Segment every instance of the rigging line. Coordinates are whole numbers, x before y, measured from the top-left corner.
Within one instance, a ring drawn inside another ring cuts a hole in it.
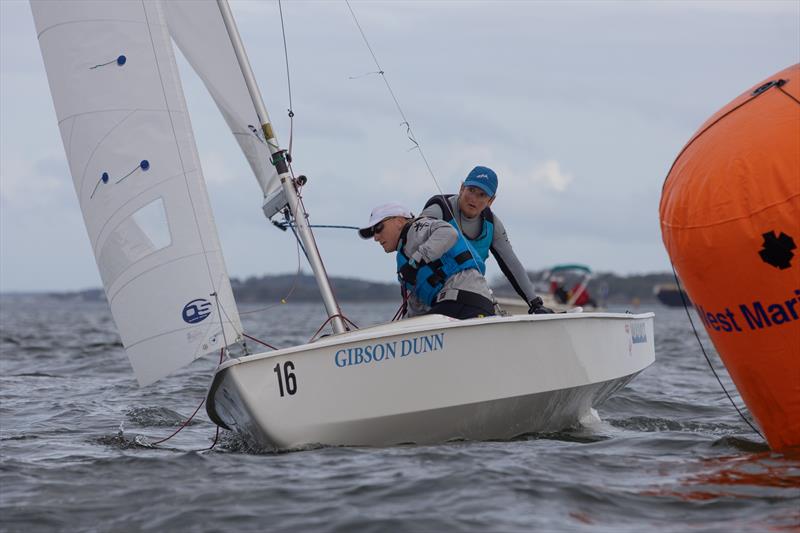
[[[294,235],[310,266],[311,262],[308,256],[308,252],[302,242],[298,234],[295,230],[295,225],[292,224],[291,216],[298,212],[298,208],[303,208],[300,212],[305,219],[306,226],[309,224],[309,216],[302,201],[302,186],[298,186],[291,161],[291,156],[286,161],[287,166],[296,194],[295,193],[296,200],[295,205],[290,209],[284,209],[283,214],[286,223]],[[316,250],[321,263],[321,257],[317,248]],[[316,239],[312,238],[312,242],[316,246]],[[327,278],[327,274],[325,271],[326,277],[326,281],[331,282]]]
[[[408,292],[402,284],[400,288],[402,302],[400,306],[391,321],[401,320],[407,314],[408,308]]]
[[[800,104],[800,100],[799,100],[789,93],[781,86],[777,88],[787,96],[793,100],[797,103]]]
[[[424,162],[428,171],[441,195],[444,194],[432,169],[425,155],[421,145],[416,139],[409,121],[406,116],[387,78],[384,70],[381,66],[361,26],[350,4],[349,0],[344,0],[358,29],[378,69],[377,73],[381,76],[392,98],[399,113],[403,120],[401,124],[407,126],[407,133],[417,149],[419,150],[420,155]]]
[[[339,318],[354,326],[358,329],[358,327],[350,320],[346,317],[340,313],[338,314],[332,315],[326,319],[309,340],[308,343],[311,343],[318,339],[317,337],[322,331],[325,326],[332,322],[333,319],[338,317]]]
[[[185,420],[177,430],[167,437],[159,440],[149,444],[152,446],[156,446],[170,439],[176,435],[186,427],[191,421],[200,409],[205,402],[207,398],[203,398],[203,399],[192,414]],[[222,363],[223,357],[224,349],[220,349],[220,364]],[[216,443],[216,437],[215,439],[215,445]]]
[[[223,313],[227,321],[227,322],[237,335],[237,337],[241,337],[244,333],[236,328],[234,321],[230,317],[225,309],[225,307],[219,304],[218,299],[217,293],[215,292],[211,294],[217,299],[218,310],[218,314],[221,309],[220,320],[220,324],[222,328],[223,337],[225,344],[226,349],[228,345],[224,330],[223,322],[221,318]]]
[[[287,294],[282,298],[278,304],[269,305],[269,306],[249,311],[238,313],[241,315],[251,314],[265,311],[286,303],[288,299],[294,291],[296,289],[297,283],[301,274],[301,266],[300,245],[299,241],[296,242],[297,252],[297,268],[293,282]]]
[[[279,349],[275,347],[258,338],[245,334],[244,335],[245,337],[252,340],[257,342],[273,350],[277,350]]]
[[[314,228],[342,229],[360,230],[359,227],[344,225],[336,225],[314,224],[309,224],[309,227]],[[296,226],[296,223],[292,222],[278,222],[277,224],[282,228],[286,229],[290,226]]]
[[[440,195],[445,196],[442,188],[434,173],[421,145],[417,140],[410,123],[402,109],[398,99],[392,89],[384,70],[381,66],[348,0],[344,0],[358,29],[373,59],[378,70],[377,72],[382,78],[390,94],[403,121],[400,125],[405,125],[407,136],[414,144],[420,155]],[[463,239],[471,256],[473,261],[477,264],[477,259],[474,255],[468,240],[461,227],[452,209],[447,201],[444,202],[450,214],[450,218],[456,221],[456,229],[459,239]],[[443,210],[443,218],[445,214]]]
[[[302,249],[305,256],[307,255],[301,241],[293,227],[296,227],[296,223],[292,222],[288,214],[284,211],[284,217],[288,220],[284,223],[287,227],[291,227],[295,238],[297,259],[297,267],[291,287],[284,297],[280,299],[279,303],[249,311],[239,312],[240,316],[243,315],[252,314],[266,311],[273,308],[286,303],[289,298],[293,293],[296,290],[299,279],[302,273],[302,262],[300,252]],[[289,165],[290,169],[292,173],[291,165]],[[298,196],[300,191],[298,190]]]
[[[338,317],[344,321],[344,328],[349,331],[348,323],[359,329],[357,325],[344,315],[336,295],[334,286],[331,282],[326,269],[323,264],[322,270],[330,290],[333,294],[337,313],[330,316],[327,321],[320,327],[320,331],[328,322],[332,322],[334,318]],[[299,205],[302,209],[301,212],[306,218],[306,224],[308,224],[308,213],[305,207],[301,190],[302,186],[297,189],[297,200]],[[316,251],[318,257],[321,257],[321,253],[316,242],[313,238],[311,243]],[[288,167],[293,180],[296,184],[293,168],[291,162],[288,162]],[[293,226],[292,229],[293,233],[295,233]]]
[[[284,213],[285,219],[286,217],[288,227],[292,232],[301,249],[307,260],[310,264],[310,260],[308,256],[308,253],[301,241],[301,240],[295,228],[296,224],[289,222],[290,218],[288,214]]]
[[[278,4],[280,15],[282,33],[286,68],[287,82],[289,104],[288,115],[290,120],[289,144],[288,149],[289,159],[291,157],[293,142],[293,120],[294,114],[293,109],[289,62],[288,57],[288,49],[286,39],[286,35],[281,0],[278,0]]]
[[[321,263],[322,270],[321,274],[324,275],[327,284],[331,291],[336,308],[337,314],[331,315],[330,320],[337,316],[349,320],[343,314],[333,286],[328,275],[327,270],[321,260],[322,255],[314,237],[311,242]],[[298,212],[297,206],[301,207],[300,212],[305,218],[305,223],[309,225],[309,216],[303,201],[302,190],[302,185],[298,186],[291,160],[287,160],[287,165],[289,172],[296,187],[296,195],[297,201],[293,212]],[[295,231],[294,227],[291,228],[299,242],[299,237]],[[307,259],[311,264],[304,246],[303,249]],[[287,216],[286,218],[287,222],[291,222]],[[344,325],[345,329],[349,329],[345,323]]]
[[[376,74],[380,75],[384,74],[383,71],[371,71],[373,72],[368,72],[364,74],[357,76],[348,76],[349,81],[350,80],[354,80],[359,79]]]
[[[197,413],[202,406],[205,402],[205,397],[203,399],[192,414],[185,420],[177,430],[167,437],[150,444],[152,446],[156,446],[170,439],[176,435],[185,428]]]
[[[323,273],[334,297],[337,313],[329,317],[329,321],[333,321],[333,318],[338,317],[354,325],[343,313],[338,299],[336,297],[335,289],[323,264]],[[298,192],[298,202],[302,208],[302,212],[307,214],[302,197]],[[318,256],[321,257],[321,253],[316,242],[316,239],[312,239],[312,243]],[[344,325],[346,330],[350,330],[346,322]],[[294,174],[291,170],[291,163],[290,166],[290,171]],[[358,329],[357,325],[355,329]]]
[[[197,451],[209,451],[213,449],[216,445],[218,441],[220,432],[220,426],[216,426],[215,436],[213,441],[210,447],[203,449]]]
[[[216,288],[211,295],[215,298],[215,302],[217,307],[221,331],[223,338],[224,348],[223,346],[222,351],[226,351],[229,344],[228,345],[227,337],[225,332],[225,328],[222,317],[223,312],[229,323],[231,323],[233,329],[236,331],[236,329],[227,313],[221,305],[219,301],[219,297]],[[239,333],[237,330],[237,334]],[[215,338],[215,336],[211,338]]]
[[[744,415],[736,404],[724,385],[718,374],[714,368],[700,338],[692,319],[687,300],[682,289],[681,284],[674,266],[671,261],[672,271],[688,318],[695,336],[708,365],[723,391],[739,415],[755,433],[759,435],[764,440],[766,440],[764,436]]]

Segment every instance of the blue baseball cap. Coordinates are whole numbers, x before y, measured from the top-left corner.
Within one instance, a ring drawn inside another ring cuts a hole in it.
[[[498,185],[498,179],[496,173],[488,167],[480,166],[476,166],[468,175],[463,184],[465,186],[472,186],[480,188],[490,197],[494,197],[496,193]]]

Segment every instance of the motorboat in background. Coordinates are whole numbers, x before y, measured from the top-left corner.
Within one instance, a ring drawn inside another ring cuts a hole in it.
[[[580,264],[559,264],[545,271],[538,280],[534,282],[534,286],[546,307],[553,309],[557,313],[579,310],[591,312],[605,310],[589,292],[588,286],[594,275],[588,266]],[[495,299],[502,310],[510,314],[527,314],[529,305],[520,298],[499,296]]]
[[[665,305],[671,307],[684,307],[684,305],[691,306],[693,305],[688,296],[677,284],[671,283],[665,284],[658,284],[654,286],[653,293],[660,302]]]

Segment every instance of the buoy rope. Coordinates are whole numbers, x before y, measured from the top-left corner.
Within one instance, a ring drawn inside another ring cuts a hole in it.
[[[718,374],[713,366],[711,361],[700,338],[691,316],[688,303],[681,286],[677,273],[673,264],[671,263],[673,273],[676,284],[688,318],[695,336],[708,365],[728,399],[739,415],[755,433],[759,435],[762,439],[766,441],[764,435],[748,420],[740,409],[736,404],[724,385]]]

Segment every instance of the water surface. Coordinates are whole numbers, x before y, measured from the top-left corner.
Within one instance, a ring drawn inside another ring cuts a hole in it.
[[[736,413],[708,368],[682,309],[656,308],[656,363],[599,408],[600,422],[554,434],[531,435],[509,442],[461,442],[442,445],[383,448],[325,448],[282,454],[256,453],[224,430],[213,449],[215,429],[202,408],[189,427],[156,449],[136,444],[165,437],[177,429],[203,399],[215,362],[212,356],[148,388],[137,388],[106,305],[6,296],[0,300],[0,526],[3,531],[433,531],[682,531],[782,531],[800,528],[800,457],[770,452]],[[321,305],[289,304],[242,316],[247,331],[281,348],[306,341],[324,320]],[[360,325],[384,321],[395,312],[394,303],[345,304],[345,313]],[[723,380],[742,405],[726,373],[719,365]]]

